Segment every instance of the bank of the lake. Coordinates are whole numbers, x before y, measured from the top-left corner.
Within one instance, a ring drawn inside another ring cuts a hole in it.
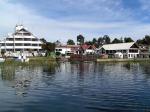
[[[115,59],[97,59],[97,62],[150,62],[150,59],[148,58],[141,58],[127,59],[117,59],[113,58]]]

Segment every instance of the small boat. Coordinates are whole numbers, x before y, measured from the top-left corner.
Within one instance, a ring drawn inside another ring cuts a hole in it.
[[[17,57],[14,57],[15,61],[22,62],[29,62],[29,58],[25,57],[27,56],[22,55],[21,57],[21,55]]]
[[[5,62],[5,59],[1,57],[0,58],[0,63]]]

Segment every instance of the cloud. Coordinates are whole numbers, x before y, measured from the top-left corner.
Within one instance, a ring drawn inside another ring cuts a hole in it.
[[[52,5],[51,7],[47,9],[48,10],[50,15],[45,16],[45,15],[41,14],[37,9],[40,9],[39,6],[37,8],[27,7],[28,6],[24,4],[26,3],[17,2],[13,3],[8,0],[0,0],[0,16],[1,14],[0,29],[1,32],[0,35],[3,36],[7,34],[5,33],[12,32],[14,27],[17,23],[22,23],[32,32],[37,36],[41,38],[45,38],[49,41],[54,41],[59,40],[63,42],[65,42],[70,38],[76,40],[76,36],[79,34],[83,34],[86,38],[88,40],[92,39],[94,37],[98,37],[107,34],[114,38],[114,37],[118,37],[118,38],[126,36],[130,36],[135,38],[134,39],[140,38],[142,37],[149,32],[150,26],[150,24],[146,24],[136,20],[132,20],[129,15],[130,15],[130,11],[126,10],[123,8],[121,0],[112,0],[108,2],[108,0],[75,0],[77,1],[70,0],[53,0],[46,2],[49,6],[52,2],[54,3],[59,2],[61,1],[62,5],[61,7],[56,7],[56,5]],[[62,12],[66,11],[70,15],[66,17],[65,16],[64,12],[62,15],[58,13],[61,8]],[[57,14],[61,17],[55,18],[49,16],[54,13]],[[47,8],[48,7],[45,3],[43,7]],[[45,9],[42,8],[43,13]],[[74,12],[73,15],[69,13]],[[94,15],[94,17],[91,17],[89,16]],[[50,9],[52,9],[53,13],[52,13]],[[86,19],[87,17],[92,19]],[[80,16],[81,12],[83,15]],[[108,21],[103,21],[106,19]],[[95,20],[93,20],[93,18],[95,18]],[[41,4],[43,3],[42,1]]]

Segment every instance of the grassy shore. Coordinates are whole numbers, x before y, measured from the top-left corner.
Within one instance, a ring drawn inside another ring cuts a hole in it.
[[[97,62],[150,62],[150,59],[148,58],[141,58],[143,59],[139,58],[134,58],[136,59],[97,59]]]
[[[56,62],[57,61],[53,58],[49,57],[33,57],[31,58],[30,58],[29,62],[22,62],[16,61],[12,59],[6,59],[4,63],[1,63],[1,65],[13,65],[11,66],[20,65],[24,66],[33,65],[44,65],[55,64]]]

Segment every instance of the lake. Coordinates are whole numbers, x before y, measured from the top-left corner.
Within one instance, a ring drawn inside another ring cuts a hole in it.
[[[0,65],[0,112],[121,112],[150,112],[150,63],[106,63],[84,62],[79,62],[73,63],[67,62],[65,63],[56,63],[41,65],[12,65]]]

